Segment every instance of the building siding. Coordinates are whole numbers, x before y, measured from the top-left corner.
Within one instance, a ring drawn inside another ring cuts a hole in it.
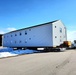
[[[54,23],[53,24],[53,46],[58,46],[63,43],[63,42],[67,40],[66,32],[66,28],[62,23],[60,20]]]
[[[24,46],[27,47],[32,46],[30,47],[36,46],[34,47],[40,46],[38,47],[43,46],[52,46],[53,45],[52,40],[52,27],[51,23],[43,26],[40,26],[36,27],[23,30],[20,31],[7,34],[4,35],[5,39],[4,37],[4,43],[3,41],[4,46],[6,46],[10,47],[8,46],[13,47],[17,47],[15,46],[20,47]],[[21,36],[20,34],[21,32]],[[26,33],[26,34],[25,35],[25,33]],[[16,35],[18,36],[15,36]],[[8,39],[9,39],[9,40],[8,41]]]
[[[12,32],[10,32],[6,34],[4,34],[3,39],[3,46],[6,47],[49,47],[58,46],[64,42],[62,41],[66,41],[67,39],[66,32],[66,28],[60,20],[59,21],[51,22],[44,24],[36,26],[23,29]]]

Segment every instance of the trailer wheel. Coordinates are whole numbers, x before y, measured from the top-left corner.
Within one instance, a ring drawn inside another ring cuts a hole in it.
[[[60,53],[61,52],[63,52],[67,49],[65,48],[59,48]]]

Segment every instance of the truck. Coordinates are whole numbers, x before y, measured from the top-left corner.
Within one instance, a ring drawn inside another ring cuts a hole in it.
[[[76,40],[74,40],[72,46],[73,49],[76,49]]]
[[[48,51],[49,49],[50,51],[55,49],[56,50],[61,51],[65,51],[67,47],[70,47],[71,43],[70,41],[67,41],[67,30],[65,26],[62,22],[61,20],[54,20],[56,21],[46,22],[48,23],[39,24],[34,26],[28,27],[13,31],[6,33],[3,35],[3,46],[6,47],[17,48],[18,49],[27,48],[31,49],[44,48],[44,50]]]

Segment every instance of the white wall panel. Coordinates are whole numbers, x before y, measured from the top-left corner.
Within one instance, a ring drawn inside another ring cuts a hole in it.
[[[19,47],[22,47],[22,46],[28,46],[28,47],[31,46],[32,47],[32,46],[38,46],[41,47],[41,46],[52,46],[54,44],[52,43],[53,41],[52,41],[52,26],[51,23],[50,24],[44,25],[43,26],[34,27],[29,29],[22,30],[14,32],[8,34],[5,34],[5,38],[4,39],[5,42],[7,43],[4,43],[4,46],[11,46],[11,47],[14,47],[14,46],[19,46]],[[28,34],[25,34],[25,32]],[[8,40],[8,42],[5,41]],[[20,33],[22,34],[20,35]],[[16,37],[15,35],[17,35]],[[12,35],[12,37],[11,36]],[[8,38],[7,37],[8,36]],[[8,39],[9,39],[9,40]],[[21,41],[21,42],[20,42]]]

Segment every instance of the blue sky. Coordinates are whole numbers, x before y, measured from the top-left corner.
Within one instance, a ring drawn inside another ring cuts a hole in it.
[[[0,0],[0,33],[5,33],[10,31],[11,30],[20,29],[25,27],[29,27],[30,26],[39,24],[55,20],[60,19],[65,25],[67,27],[69,40],[71,40],[76,39],[75,37],[74,39],[76,32],[76,0]]]

